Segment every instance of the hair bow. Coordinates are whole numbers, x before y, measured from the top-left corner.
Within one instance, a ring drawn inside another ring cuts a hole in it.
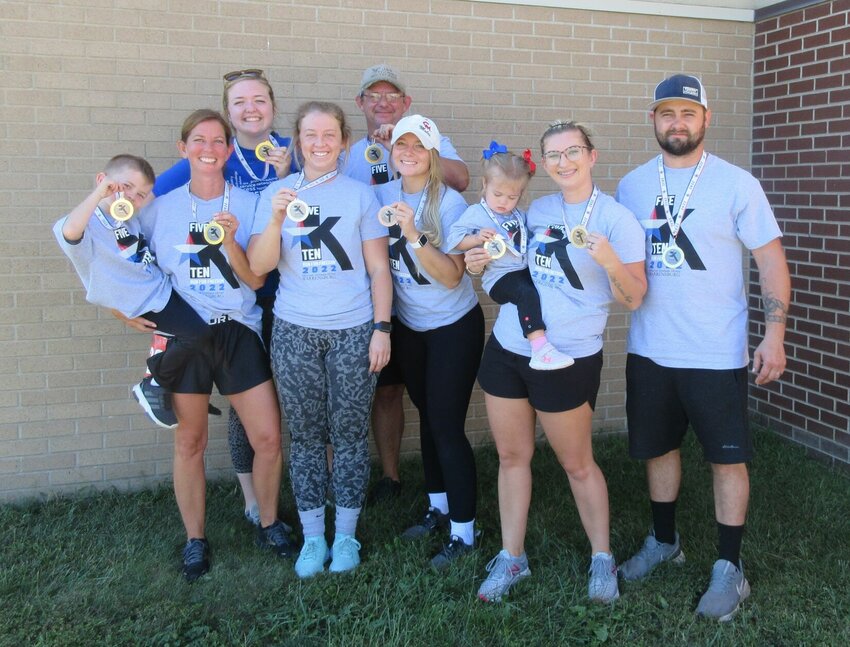
[[[526,149],[522,155],[523,160],[528,164],[531,174],[534,175],[536,171],[536,165],[532,158],[532,154],[530,149]]]
[[[507,153],[508,151],[507,147],[498,143],[496,140],[492,140],[490,144],[489,148],[483,151],[483,158],[488,161],[494,154],[501,153]]]

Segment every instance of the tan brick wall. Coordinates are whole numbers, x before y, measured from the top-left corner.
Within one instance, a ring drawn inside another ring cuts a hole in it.
[[[546,122],[568,116],[592,124],[601,153],[595,175],[602,188],[610,193],[626,170],[648,158],[656,149],[644,112],[653,85],[666,73],[688,71],[702,75],[715,110],[710,149],[745,168],[750,161],[753,25],[748,23],[444,0],[342,0],[280,1],[144,0],[105,2],[97,0],[5,0],[0,8],[0,208],[2,212],[0,312],[0,499],[93,487],[138,487],[166,478],[170,471],[171,433],[152,427],[128,395],[128,386],[140,377],[148,339],[124,328],[103,311],[86,304],[76,276],[51,237],[51,223],[86,195],[95,173],[111,155],[124,151],[145,155],[159,172],[173,163],[180,122],[192,108],[220,106],[221,74],[231,69],[258,66],[266,69],[279,97],[278,129],[288,132],[294,107],[304,99],[321,98],[341,102],[362,134],[364,123],[352,100],[363,68],[384,60],[402,70],[414,99],[413,108],[433,117],[471,165],[474,177],[467,199],[477,197],[479,153],[494,136],[514,149],[535,147]],[[623,339],[628,317],[618,310],[612,313],[606,341],[607,362],[595,425],[601,430],[623,430]],[[228,474],[224,423],[212,424],[208,463],[214,475]],[[475,392],[468,428],[475,444],[489,439],[481,395]],[[414,415],[410,415],[404,449],[416,450]],[[547,178],[533,179],[532,198],[552,190]]]

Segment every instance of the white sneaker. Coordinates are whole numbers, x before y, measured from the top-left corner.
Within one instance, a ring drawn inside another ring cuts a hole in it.
[[[557,350],[548,340],[542,347],[532,354],[529,364],[530,368],[537,370],[556,370],[568,367],[574,364],[574,359],[570,356]]]

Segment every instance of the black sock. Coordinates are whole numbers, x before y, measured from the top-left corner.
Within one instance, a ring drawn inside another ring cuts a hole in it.
[[[724,559],[729,561],[737,567],[739,566],[740,552],[744,530],[744,525],[738,526],[729,526],[717,522],[718,535],[719,539],[719,558]]]
[[[675,544],[675,516],[676,500],[670,502],[662,502],[650,501],[652,513],[654,532],[656,540],[662,543]]]

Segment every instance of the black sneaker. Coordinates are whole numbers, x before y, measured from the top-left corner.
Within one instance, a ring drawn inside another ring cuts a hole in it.
[[[221,410],[210,403],[209,405],[208,403],[208,415],[217,416],[221,416],[222,412]]]
[[[367,499],[367,504],[372,505],[377,504],[398,497],[401,492],[402,486],[400,482],[392,479],[391,477],[385,476],[375,483],[369,492]]]
[[[287,558],[293,558],[298,551],[296,543],[290,538],[288,527],[281,520],[276,520],[271,526],[258,528],[256,542],[259,547],[266,548],[272,550],[277,556]]]
[[[187,582],[193,582],[208,572],[210,568],[210,550],[208,541],[204,538],[191,538],[187,542],[183,550],[182,555],[183,567],[182,574]]]
[[[462,539],[455,535],[452,535],[448,543],[444,545],[440,551],[431,559],[431,566],[438,570],[443,570],[447,568],[456,560],[466,554],[475,550],[475,545],[466,544]]]
[[[420,523],[412,526],[407,529],[402,533],[401,538],[409,540],[413,540],[437,534],[441,530],[447,530],[449,525],[449,518],[447,514],[443,514],[435,508],[431,507],[426,513]]]
[[[171,394],[160,386],[152,383],[152,377],[148,376],[132,388],[133,395],[150,419],[158,426],[170,429],[176,428],[177,420],[171,405]]]

